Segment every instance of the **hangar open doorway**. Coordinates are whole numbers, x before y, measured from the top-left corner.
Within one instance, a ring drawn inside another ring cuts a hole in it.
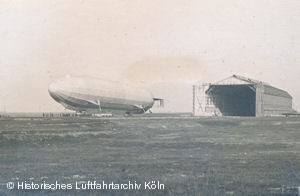
[[[255,88],[251,85],[210,85],[207,91],[205,92],[209,95],[208,97],[224,116],[255,116],[255,97],[256,99],[255,92]]]

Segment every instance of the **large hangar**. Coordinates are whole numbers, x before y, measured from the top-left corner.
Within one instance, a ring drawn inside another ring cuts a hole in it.
[[[215,83],[211,84],[206,83],[199,85],[193,85],[193,114],[196,116],[257,116],[255,117],[264,116],[274,116],[281,115],[285,113],[289,113],[293,111],[292,106],[292,96],[285,91],[270,85],[266,83],[237,75],[234,75]]]

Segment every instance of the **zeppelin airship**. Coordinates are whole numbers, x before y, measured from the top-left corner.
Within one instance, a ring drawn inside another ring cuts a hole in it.
[[[67,109],[82,113],[111,113],[142,114],[149,110],[153,106],[155,101],[160,101],[160,105],[163,106],[163,99],[153,97],[152,93],[144,89],[134,87],[124,83],[113,81],[105,80],[97,78],[89,77],[67,76],[63,78],[55,81],[50,84],[48,90],[51,97]]]

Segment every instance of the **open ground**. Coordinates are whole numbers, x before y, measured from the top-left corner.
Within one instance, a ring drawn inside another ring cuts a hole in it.
[[[300,117],[238,118],[212,118],[160,117],[96,118],[68,117],[66,118],[0,118],[0,195],[130,195],[299,195],[300,187]],[[7,189],[7,181],[16,183],[24,181],[38,183],[52,183],[56,181],[60,183],[83,184],[89,181],[122,183],[131,182],[142,183],[152,181],[158,181],[165,185],[164,189],[156,190],[61,190],[18,190],[16,187],[12,190]]]

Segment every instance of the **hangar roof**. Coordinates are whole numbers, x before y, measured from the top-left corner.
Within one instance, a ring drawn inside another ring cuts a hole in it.
[[[260,81],[248,78],[241,76],[235,75],[233,75],[229,77],[215,83],[212,85],[241,85],[246,84],[244,85],[250,84],[254,84],[252,85],[258,84],[262,84],[264,88],[264,93],[266,94],[278,96],[292,98],[292,96],[287,92],[278,88],[274,87],[267,83]]]
[[[225,85],[233,85],[238,84],[236,85],[247,84],[262,84],[267,85],[267,83],[264,83],[264,82],[252,79],[237,75],[233,75],[229,77],[219,81],[214,84]]]

